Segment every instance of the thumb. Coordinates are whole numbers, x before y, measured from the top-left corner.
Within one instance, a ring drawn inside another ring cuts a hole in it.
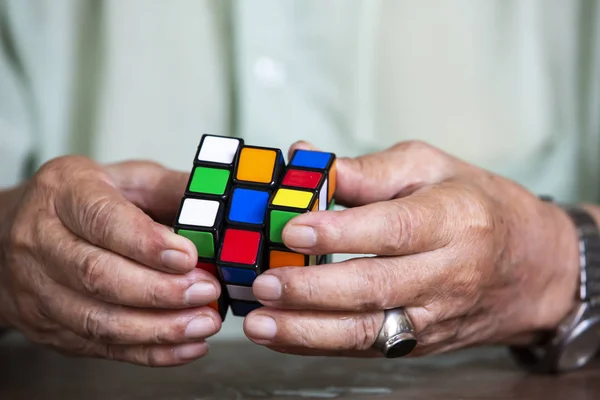
[[[189,178],[189,173],[168,169],[157,163],[149,161],[126,161],[107,165],[106,170],[115,186],[119,189],[123,196],[140,208],[156,221],[170,226],[176,217],[177,212]]]
[[[440,150],[421,142],[408,141],[399,143],[382,151],[353,158],[347,157],[337,157],[337,164],[336,203],[346,207],[354,207],[405,196],[424,186],[440,182],[453,174],[453,159]],[[288,153],[288,159],[298,149],[320,151],[315,146],[308,142],[300,141],[292,145]]]

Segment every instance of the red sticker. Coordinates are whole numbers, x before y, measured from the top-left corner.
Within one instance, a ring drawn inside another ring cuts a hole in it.
[[[250,231],[235,229],[227,229],[224,236],[220,260],[224,262],[233,263],[252,265],[256,264],[258,256],[261,237],[261,233],[254,231]]]
[[[293,169],[289,169],[286,173],[281,183],[286,186],[305,188],[312,189],[316,189],[321,179],[322,174],[318,172],[308,171]]]
[[[196,267],[206,271],[215,276],[216,276],[216,267],[214,264],[207,262],[199,261],[201,262],[198,262]]]

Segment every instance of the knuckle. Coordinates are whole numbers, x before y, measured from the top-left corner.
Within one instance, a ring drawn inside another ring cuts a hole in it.
[[[388,264],[377,258],[373,260],[376,263],[373,268],[359,269],[353,276],[357,278],[355,291],[358,295],[354,297],[357,303],[355,308],[359,311],[379,310],[387,308],[395,302],[394,296],[389,296],[390,287],[389,283],[394,281],[395,277],[392,269]],[[366,292],[363,288],[367,288]]]
[[[162,291],[160,287],[156,285],[149,285],[146,289],[144,298],[146,303],[147,303],[152,307],[156,307],[160,306],[163,302],[162,300],[164,296],[163,297]]]
[[[16,313],[16,317],[20,326],[31,328],[41,332],[46,331],[48,326],[46,317],[43,311],[44,303],[37,302],[33,296],[26,292],[25,293],[21,292],[21,295],[15,296],[14,305]]]
[[[32,247],[34,240],[33,235],[30,229],[29,230],[30,225],[25,223],[21,223],[17,222],[12,224],[8,229],[8,244],[2,253],[6,255],[6,257],[10,259],[13,254],[17,252],[25,250]]]
[[[484,201],[485,197],[479,191],[474,188],[468,187],[464,187],[460,193],[454,197],[454,201],[448,203],[450,208],[449,212],[458,212],[453,215],[461,215],[461,220],[465,231],[470,240],[474,236],[479,238],[484,237],[488,237],[494,233],[496,226],[494,218],[495,212],[492,205],[488,202]]]
[[[384,255],[395,254],[399,252],[402,248],[404,243],[411,240],[410,233],[414,231],[413,228],[416,224],[417,217],[412,213],[407,213],[405,207],[399,203],[395,202],[389,202],[390,209],[385,214],[382,220],[382,238],[379,251]]]
[[[38,170],[36,174],[32,177],[32,181],[35,187],[42,190],[54,190],[69,181],[68,177],[73,175],[74,171],[81,171],[85,169],[80,167],[74,169],[74,165],[82,166],[89,165],[91,161],[85,157],[74,155],[66,155],[51,159],[42,165]]]
[[[167,365],[165,361],[161,351],[157,349],[148,349],[144,351],[146,353],[144,359],[145,357],[145,365],[149,367],[154,368],[161,367]]]
[[[105,344],[98,347],[98,351],[99,355],[100,356],[107,359],[108,360],[113,360],[124,361],[123,352],[120,348],[113,346],[109,344]]]
[[[105,290],[104,279],[109,270],[106,265],[106,256],[98,252],[90,252],[84,259],[81,270],[81,282],[85,291],[93,295],[109,295],[109,292]]]
[[[147,228],[147,223],[151,221],[145,219],[145,220],[137,221],[137,226],[140,231],[138,235],[139,239],[137,243],[134,242],[134,245],[138,251],[151,255],[158,255],[165,249],[166,245],[163,234],[156,229],[161,229],[164,227],[150,224],[150,228]]]
[[[186,289],[190,286],[190,282],[184,279],[178,279],[175,281],[168,279],[162,279],[155,281],[153,280],[145,286],[143,297],[143,302],[153,308],[160,307],[170,304],[177,305],[181,303],[181,298]]]
[[[296,327],[294,336],[296,337],[296,342],[297,346],[305,348],[315,348],[315,338],[317,343],[319,342],[318,334],[316,333],[320,329],[314,329],[315,327],[307,324],[306,326],[294,326]]]
[[[353,344],[353,349],[362,351],[371,348],[377,337],[380,328],[378,320],[374,315],[369,315],[365,316],[361,316],[355,319],[352,342]]]
[[[82,207],[80,217],[83,224],[87,229],[103,242],[109,238],[110,225],[111,221],[111,217],[116,207],[115,203],[112,203],[108,197],[101,196],[89,202]]]
[[[430,347],[438,346],[441,344],[448,344],[454,342],[459,337],[461,322],[457,319],[452,319],[432,326],[421,333],[423,334],[419,336],[419,343],[421,346]]]
[[[414,140],[409,140],[400,142],[393,146],[394,149],[401,152],[406,153],[410,152],[411,153],[420,154],[437,152],[436,148],[426,142],[421,140],[416,139]]]
[[[34,182],[40,187],[52,186],[59,183],[63,180],[65,172],[70,169],[69,167],[76,157],[70,156],[62,156],[49,160],[40,167],[34,177]]]
[[[168,328],[164,328],[166,327],[160,325],[156,325],[153,329],[152,334],[152,339],[153,343],[158,344],[166,344],[171,343],[175,341],[174,334],[174,329]]]
[[[103,342],[112,342],[117,340],[118,336],[107,326],[108,322],[107,313],[105,309],[95,307],[85,311],[83,322],[83,333],[86,338],[96,341]]]
[[[124,361],[134,365],[146,367],[156,367],[161,366],[161,358],[159,355],[160,350],[152,348],[151,346],[143,345],[129,347],[123,350],[116,349],[112,346],[109,346],[109,351],[111,351],[116,359]]]

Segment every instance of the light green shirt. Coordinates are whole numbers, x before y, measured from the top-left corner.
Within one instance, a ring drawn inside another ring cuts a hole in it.
[[[286,148],[297,139],[306,139],[340,155],[355,155],[380,149],[402,140],[421,139],[474,163],[515,179],[537,192],[551,193],[565,200],[596,199],[600,188],[599,138],[600,90],[600,10],[597,1],[553,0],[486,1],[384,0],[155,0],[0,0],[2,35],[0,66],[0,184],[9,185],[19,180],[26,154],[35,154],[35,166],[60,154],[80,152],[105,162],[130,158],[149,158],[183,170],[189,169],[194,148],[202,132],[240,136],[255,144]]]
[[[153,159],[175,169],[189,170],[200,136],[204,133],[242,136],[251,144],[286,148],[300,138],[341,156],[373,152],[403,140],[420,139],[485,168],[516,180],[537,193],[551,194],[564,201],[600,200],[600,5],[594,0],[231,0],[0,0],[0,186],[12,185],[22,179],[30,154],[33,168],[54,157],[69,153],[83,153],[103,162],[135,158]]]

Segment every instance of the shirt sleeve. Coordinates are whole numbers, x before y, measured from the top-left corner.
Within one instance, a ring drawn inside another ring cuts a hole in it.
[[[0,189],[10,187],[20,182],[27,173],[27,161],[33,150],[32,129],[32,115],[27,96],[27,89],[18,54],[14,46],[10,22],[6,13],[4,2],[0,2]]]

